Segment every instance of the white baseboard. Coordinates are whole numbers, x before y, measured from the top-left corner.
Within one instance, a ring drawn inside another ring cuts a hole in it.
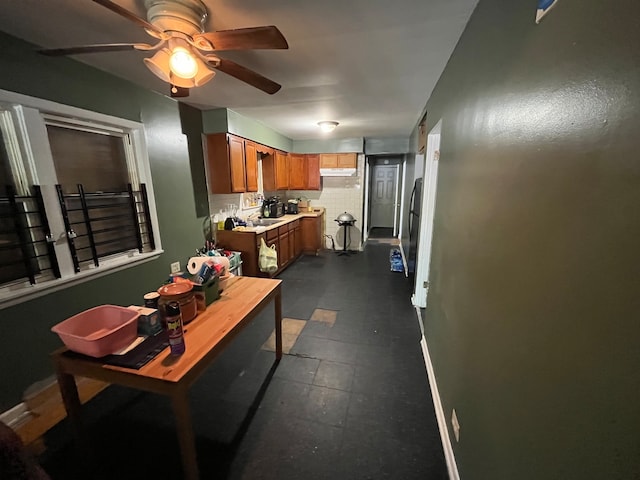
[[[425,336],[423,331],[423,335],[420,342],[422,349],[434,406],[439,429],[446,462],[449,478],[451,480],[460,480],[452,445],[448,430],[446,416],[441,401],[438,389],[434,371],[431,361]],[[420,310],[416,307],[416,312],[420,320],[421,317]]]

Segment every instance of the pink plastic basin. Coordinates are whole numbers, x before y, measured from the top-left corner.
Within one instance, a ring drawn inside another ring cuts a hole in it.
[[[58,335],[68,349],[93,357],[101,357],[112,354],[131,344],[137,336],[137,322],[139,315],[137,311],[120,306],[110,305],[102,305],[82,312],[63,321],[53,326],[51,330]]]

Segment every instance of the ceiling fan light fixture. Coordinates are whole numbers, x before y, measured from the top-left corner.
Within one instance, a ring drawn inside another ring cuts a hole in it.
[[[338,122],[334,121],[321,121],[316,124],[320,127],[323,132],[327,132],[328,133],[333,131],[339,124]]]
[[[182,78],[189,79],[194,78],[197,74],[199,69],[195,57],[185,47],[175,47],[172,52],[169,61],[169,65],[172,72],[176,75]]]
[[[204,65],[198,69],[198,73],[193,79],[196,87],[203,85],[209,81],[215,76],[216,72],[207,68],[204,62],[199,61]]]
[[[171,71],[169,66],[170,60],[170,52],[165,48],[164,48],[157,51],[152,57],[143,59],[144,63],[150,71],[165,82],[170,83],[171,79],[170,75]]]

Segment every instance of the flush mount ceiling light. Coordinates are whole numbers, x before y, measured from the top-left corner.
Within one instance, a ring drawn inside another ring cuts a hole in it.
[[[330,132],[334,130],[339,124],[338,122],[334,121],[320,121],[322,122],[318,122],[318,126],[320,127],[323,132]]]

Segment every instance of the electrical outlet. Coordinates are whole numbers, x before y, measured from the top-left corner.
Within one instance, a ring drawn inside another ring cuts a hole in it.
[[[457,442],[459,442],[460,425],[457,416],[455,409],[452,410],[451,422],[456,441]]]
[[[178,273],[180,270],[180,262],[173,262],[175,263],[171,263],[170,268],[171,266],[171,273]]]

